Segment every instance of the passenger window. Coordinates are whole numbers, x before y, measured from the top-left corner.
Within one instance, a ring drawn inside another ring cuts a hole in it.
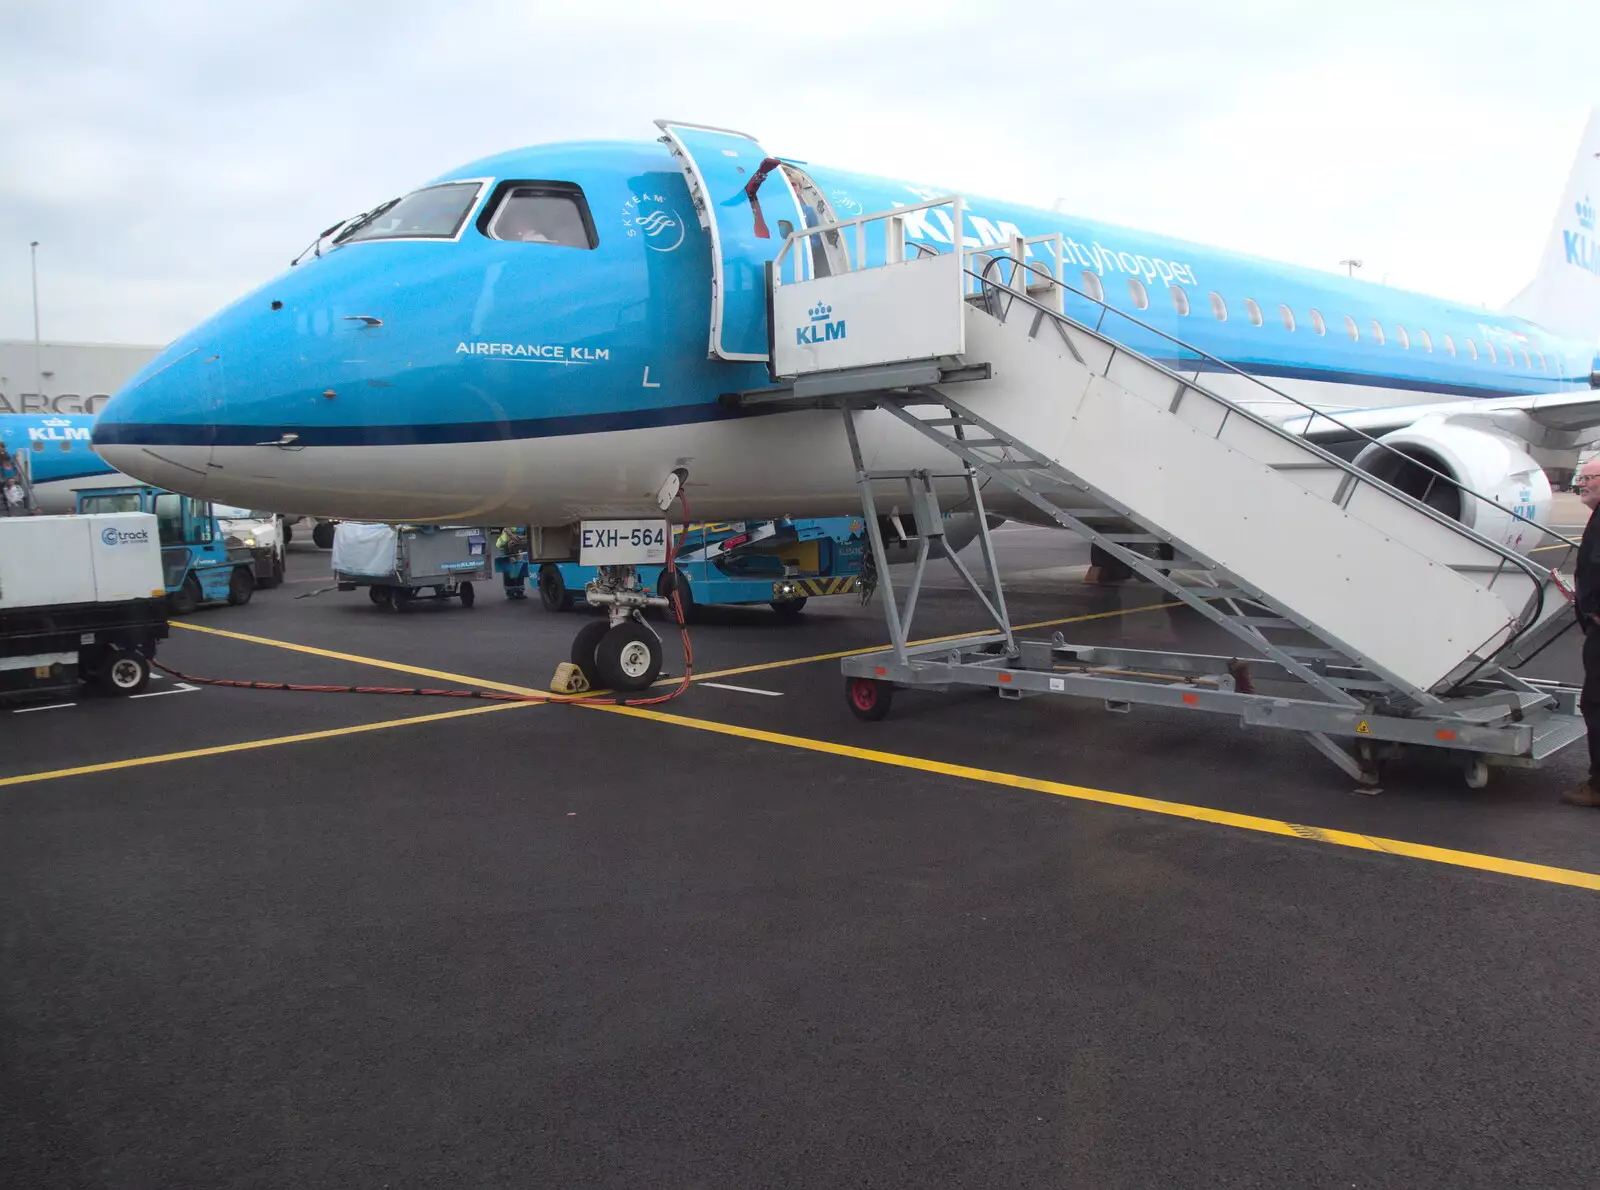
[[[1529,353],[1526,346],[1522,346],[1521,351],[1523,366],[1531,370],[1532,364]]]
[[[1466,342],[1466,346],[1469,354],[1470,359],[1474,361],[1478,360],[1479,356],[1478,348],[1474,339],[1469,338]]]
[[[1424,329],[1419,329],[1418,336],[1420,341],[1425,350],[1430,353],[1433,351],[1433,344],[1430,334]]]
[[[1354,342],[1358,342],[1360,337],[1357,324],[1352,316],[1345,316],[1344,320],[1348,337]]]
[[[1131,299],[1135,308],[1142,310],[1148,309],[1149,303],[1148,294],[1144,285],[1139,279],[1129,277],[1128,286]]]
[[[35,452],[42,452],[45,448],[44,442],[41,440],[35,440],[32,444],[32,450]]]
[[[162,493],[157,495],[154,504],[154,513],[158,522],[158,538],[163,545],[181,543],[183,538],[182,527],[182,497],[175,493]]]
[[[581,191],[568,183],[503,183],[486,209],[486,220],[480,220],[480,228],[492,239],[589,249],[596,247],[597,239]],[[659,221],[652,217],[661,234],[676,236],[671,229],[675,221],[663,215]],[[657,232],[646,230],[646,236],[656,236]]]
[[[1214,318],[1218,321],[1227,321],[1228,315],[1226,301],[1220,293],[1212,291],[1209,295],[1210,308]]]
[[[1541,371],[1548,371],[1546,356],[1541,350],[1536,349],[1534,354],[1538,360],[1538,366]]]
[[[1263,318],[1261,310],[1258,304],[1252,299],[1246,299],[1246,307],[1248,318],[1252,325],[1259,327],[1263,325]]]
[[[1486,340],[1487,353],[1491,363],[1498,363],[1498,358],[1497,351],[1492,341]]]
[[[1453,357],[1457,355],[1457,349],[1454,341],[1451,335],[1445,334],[1442,338],[1445,348],[1449,354]]]
[[[1385,336],[1381,325],[1378,320],[1373,319],[1370,324],[1373,336],[1377,344],[1381,346],[1385,344]]]
[[[1187,316],[1190,312],[1190,304],[1185,290],[1180,286],[1172,285],[1169,289],[1175,310],[1181,316]]]
[[[1097,274],[1091,271],[1086,270],[1082,273],[1083,293],[1097,303],[1104,303],[1104,293],[1100,278]]]
[[[1294,315],[1291,309],[1286,305],[1280,304],[1279,310],[1281,319],[1286,330],[1292,332],[1296,329],[1296,323]]]
[[[1411,345],[1409,336],[1403,325],[1397,324],[1396,329],[1397,340],[1403,348],[1409,350]]]
[[[1319,311],[1313,308],[1310,312],[1311,316],[1313,331],[1319,336],[1326,336],[1326,325],[1324,317]]]
[[[63,440],[60,444],[60,450],[63,452],[70,452],[72,448],[71,441],[69,440]]]

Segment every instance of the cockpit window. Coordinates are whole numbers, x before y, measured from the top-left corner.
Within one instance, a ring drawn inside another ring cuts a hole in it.
[[[480,229],[490,238],[507,241],[546,244],[586,249],[595,248],[597,240],[581,190],[569,184],[516,182],[502,185],[479,222]]]
[[[340,243],[389,238],[432,238],[451,239],[457,235],[480,189],[480,182],[473,181],[440,184],[416,191],[402,198],[338,238]]]

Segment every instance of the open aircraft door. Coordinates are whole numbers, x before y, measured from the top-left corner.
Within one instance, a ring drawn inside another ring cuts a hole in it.
[[[712,357],[733,361],[766,361],[768,357],[766,264],[775,258],[790,231],[829,220],[832,213],[802,202],[791,176],[810,182],[792,163],[783,163],[766,152],[752,137],[732,130],[665,120],[655,120],[685,175],[699,221],[710,234],[712,250],[712,292],[709,352]]]

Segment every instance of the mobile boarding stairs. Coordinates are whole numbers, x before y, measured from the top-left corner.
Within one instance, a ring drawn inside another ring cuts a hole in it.
[[[1259,385],[1252,395],[1317,411],[1226,364],[1061,283],[1068,261],[1060,236],[936,252],[905,238],[907,207],[795,231],[768,270],[773,389],[737,394],[743,407],[840,408],[852,452],[892,646],[842,662],[853,710],[881,719],[896,686],[988,685],[1006,699],[1049,693],[1101,699],[1113,711],[1142,704],[1237,715],[1244,724],[1298,731],[1361,784],[1375,788],[1381,764],[1409,744],[1444,749],[1464,765],[1468,785],[1481,788],[1492,764],[1534,768],[1585,734],[1574,690],[1513,672],[1576,621],[1558,575],[1209,388],[1199,378],[1221,370]],[[1010,621],[984,507],[984,491],[1002,492],[1078,534],[1234,637],[1238,653],[1206,655],[1018,640]],[[952,566],[993,620],[993,630],[955,643],[911,644],[912,623],[927,561],[942,532],[938,491],[957,483],[979,520],[983,583],[950,552]],[[858,414],[880,409],[950,455],[950,471],[868,471],[857,434]],[[888,484],[896,511],[911,510],[923,545],[903,604],[893,588],[878,515]],[[964,227],[960,198],[922,203]],[[1126,343],[1180,361],[1181,373]],[[1114,317],[1121,343],[1104,328]]]

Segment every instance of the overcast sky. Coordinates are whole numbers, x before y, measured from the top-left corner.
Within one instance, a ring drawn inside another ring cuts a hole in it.
[[[1600,101],[1600,6],[1572,0],[1396,5],[1391,0],[1154,2],[795,5],[525,0],[363,4],[166,0],[0,0],[0,338],[32,336],[28,241],[38,239],[43,337],[161,344],[281,269],[321,228],[462,162],[518,145],[577,138],[649,139],[659,116],[741,128],[781,155],[986,193],[1325,269],[1359,256],[1367,278],[1497,307],[1532,275],[1590,107]]]

